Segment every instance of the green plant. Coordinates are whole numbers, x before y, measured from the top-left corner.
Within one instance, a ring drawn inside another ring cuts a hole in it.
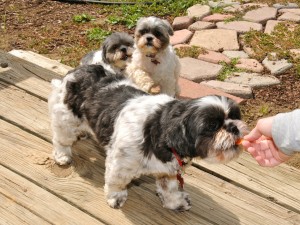
[[[203,53],[202,54],[206,53],[206,51],[204,49],[197,46],[182,46],[184,47],[176,48],[175,50],[177,55],[181,58],[185,57],[198,58],[199,54]]]
[[[263,116],[264,116],[268,114],[270,110],[268,105],[264,105],[260,107],[262,108],[259,109],[259,111],[262,115]]]
[[[184,15],[187,9],[194,4],[206,2],[203,0],[185,0],[187,1],[177,0],[170,1],[164,0],[165,1],[159,0],[154,0],[152,4],[145,4],[143,0],[137,0],[135,5],[131,5],[111,6],[110,8],[102,9],[102,12],[113,14],[114,15],[108,16],[107,22],[111,24],[119,24],[124,25],[129,29],[135,26],[137,21],[141,17],[150,16],[167,17],[171,19],[176,16]]]
[[[111,31],[104,30],[100,28],[92,28],[87,31],[87,37],[89,41],[102,41],[108,36],[111,34]]]
[[[84,14],[78,15],[74,15],[73,17],[73,21],[79,23],[83,23],[88,22],[94,19],[94,17],[88,14],[82,13]]]
[[[221,72],[218,76],[218,80],[223,81],[230,75],[231,75],[236,72],[240,72],[244,70],[235,67],[235,66],[238,62],[239,58],[233,58],[230,63],[221,62],[220,64],[224,67],[223,68]]]

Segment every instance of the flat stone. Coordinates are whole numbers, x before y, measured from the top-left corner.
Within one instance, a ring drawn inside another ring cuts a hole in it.
[[[243,19],[248,21],[260,23],[265,24],[268,20],[275,19],[276,19],[277,11],[277,9],[272,7],[262,7],[264,8],[259,8],[254,10],[248,11],[243,17]]]
[[[180,59],[181,67],[181,77],[182,77],[195,82],[200,82],[204,80],[207,80],[216,79],[218,75],[222,69],[222,66],[220,65],[215,64],[196,59],[188,57],[186,57]]]
[[[250,57],[254,57],[256,55],[253,49],[250,47],[246,45],[245,46],[244,44],[243,49]]]
[[[295,14],[293,13],[287,12],[285,13],[279,17],[278,16],[278,20],[285,21],[287,21],[300,22],[300,15]]]
[[[224,12],[242,12],[244,9],[240,6],[242,5],[231,5],[233,6],[228,6],[224,8],[223,9]]]
[[[187,9],[187,12],[188,16],[193,18],[197,21],[198,21],[205,17],[206,16],[210,15],[211,14],[211,10],[209,6],[200,4],[197,4]]]
[[[224,54],[226,56],[231,59],[234,58],[249,58],[249,56],[246,52],[242,51],[223,51],[222,54]]]
[[[179,49],[185,47],[190,47],[190,45],[186,44],[177,44],[172,47],[175,49]]]
[[[240,6],[244,9],[245,9],[253,7],[261,8],[266,7],[268,7],[268,4],[262,3],[247,3]]]
[[[280,8],[279,13],[284,13],[288,12],[293,13],[297,15],[300,15],[300,8],[296,8],[298,9],[281,9]]]
[[[264,33],[271,34],[274,30],[275,26],[282,22],[283,21],[273,20],[269,20],[268,22],[267,20],[266,26],[264,32]]]
[[[289,50],[292,55],[293,59],[295,59],[295,60],[300,58],[300,49],[291,49]]]
[[[239,33],[244,33],[250,31],[251,29],[253,30],[262,31],[262,24],[258,23],[251,22],[245,21],[233,21],[231,22],[219,22],[216,24],[218,29],[225,29],[234,30],[238,32]]]
[[[292,68],[293,64],[288,62],[288,61],[284,59],[280,60],[273,61],[268,59],[268,57],[266,57],[262,62],[265,67],[272,73],[270,74],[276,75],[281,74],[288,70],[288,69]]]
[[[241,73],[235,73],[232,75],[228,76],[225,80],[227,82],[235,83],[240,84],[251,86],[253,88],[258,88],[280,84],[280,80],[273,76],[269,75],[263,75],[263,76],[257,73],[249,73],[243,72]]]
[[[224,82],[216,80],[212,80],[208,81],[204,81],[199,84],[205,85],[212,88],[223,91],[229,94],[237,96],[243,98],[250,99],[248,98],[253,98],[252,88],[250,86],[241,84],[237,84],[228,82]]]
[[[285,4],[275,3],[277,4],[273,4],[273,7],[278,9],[293,8],[299,8],[299,6],[295,3],[289,3]]]
[[[221,62],[230,63],[231,61],[227,56],[221,53],[213,51],[207,50],[207,53],[201,54],[198,56],[198,59],[204,61],[217,64]]]
[[[195,31],[214,28],[217,26],[214,23],[202,21],[198,21],[190,25],[188,29],[192,31]]]
[[[217,29],[214,29],[210,30],[204,30],[196,31],[192,38],[189,45],[193,45],[205,48],[209,50],[215,51],[234,50],[239,50],[239,45],[237,37],[237,32],[233,30]]]
[[[243,69],[247,71],[255,72],[259,73],[263,71],[264,69],[264,68],[261,63],[260,63],[255,59],[245,59],[241,58],[243,59],[239,59],[237,64],[235,66],[236,68]]]
[[[210,15],[203,18],[202,21],[211,22],[216,22],[223,21],[229,19],[234,18],[234,16],[229,14],[222,14],[217,13]]]
[[[184,16],[180,17],[176,17],[173,22],[172,25],[174,30],[179,30],[186,29],[194,22],[193,18],[187,16]]]
[[[217,1],[208,1],[208,5],[213,8],[217,8],[218,7],[222,8],[228,6],[235,5],[239,5],[240,3],[236,1],[232,0],[219,0]]]
[[[180,44],[187,43],[193,35],[194,34],[190,31],[186,29],[182,29],[184,30],[175,31],[173,36],[170,37],[170,41],[171,45],[175,45]]]
[[[238,103],[240,103],[244,101],[244,99],[238,97],[233,95],[231,95],[222,91],[215,89],[209,87],[198,83],[196,83],[180,77],[178,81],[179,85],[181,90],[179,98],[182,99],[193,99],[206,96],[209,95],[216,95],[225,96],[229,98]]]

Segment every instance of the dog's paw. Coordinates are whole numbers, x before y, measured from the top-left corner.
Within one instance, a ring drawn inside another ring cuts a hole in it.
[[[155,85],[151,87],[149,93],[152,94],[159,94],[161,92],[161,88],[160,85]]]
[[[177,191],[179,192],[165,194],[159,193],[158,194],[163,204],[163,207],[166,208],[179,212],[183,212],[189,210],[191,207],[191,203],[189,195],[185,192],[181,192]]]
[[[110,207],[117,209],[121,208],[123,206],[127,199],[127,190],[123,190],[125,191],[117,192],[115,192],[108,195],[110,196],[107,196],[107,202]]]
[[[72,161],[72,157],[70,155],[60,154],[54,154],[54,160],[56,164],[61,165],[66,165],[71,163]]]

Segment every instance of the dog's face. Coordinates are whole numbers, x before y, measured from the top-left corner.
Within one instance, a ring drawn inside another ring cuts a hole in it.
[[[237,140],[245,135],[248,131],[246,124],[241,121],[241,113],[239,107],[231,100],[224,97],[210,96],[202,98],[198,101],[200,113],[194,115],[190,118],[188,126],[195,126],[192,124],[197,124],[195,134],[197,135],[195,145],[197,153],[201,158],[209,161],[222,163],[227,162],[234,158],[238,157],[242,150],[242,148],[236,144]]]
[[[178,121],[174,121],[174,128],[176,132],[171,132],[176,134],[169,139],[173,141],[169,146],[174,146],[180,155],[188,155],[192,157],[199,157],[202,159],[213,162],[225,163],[237,157],[242,152],[242,148],[236,144],[236,141],[248,133],[248,129],[245,123],[241,122],[241,114],[238,105],[231,100],[225,97],[211,96],[207,96],[193,101],[186,109],[186,106],[181,109],[177,109],[180,115],[181,115]],[[185,141],[179,141],[181,136],[185,137]]]
[[[169,45],[169,36],[173,34],[173,30],[170,24],[166,20],[162,20],[158,18],[154,17],[146,17],[148,18],[143,18],[139,19],[135,32],[135,40],[137,48],[139,48],[141,52],[145,53],[146,54],[155,54],[164,49]]]
[[[132,55],[134,42],[133,38],[129,35],[125,33],[121,33],[117,32],[112,34],[106,38],[102,45],[102,53],[103,61],[108,64],[110,64],[116,67],[121,69],[125,69],[126,65],[131,61],[131,57]]]

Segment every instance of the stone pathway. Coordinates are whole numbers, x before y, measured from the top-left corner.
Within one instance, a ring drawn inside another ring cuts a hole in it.
[[[180,59],[182,66],[181,77],[197,83],[202,84],[198,87],[209,87],[243,98],[253,98],[252,89],[279,84],[280,82],[276,75],[283,73],[290,69],[293,65],[285,60],[272,60],[265,58],[261,63],[252,58],[254,53],[249,47],[243,45],[239,40],[240,35],[251,30],[255,30],[271,34],[277,24],[286,21],[300,22],[300,7],[295,3],[267,5],[266,4],[250,3],[246,0],[242,3],[232,0],[220,0],[218,1],[208,1],[207,5],[196,4],[188,9],[185,16],[175,18],[172,25],[175,32],[171,38],[171,42],[174,47],[187,46],[198,46],[207,50],[207,53],[201,53],[196,59],[187,57]],[[230,63],[231,59],[238,59],[235,67],[241,69],[245,72],[231,74],[223,81],[217,80],[218,75],[222,72],[223,68],[220,62]],[[244,14],[239,21],[234,21],[234,16],[230,13],[239,11]],[[212,9],[216,7],[222,7],[227,14],[212,13]],[[292,49],[296,57],[300,57],[300,49]],[[244,10],[252,6],[254,9],[246,11]]]

